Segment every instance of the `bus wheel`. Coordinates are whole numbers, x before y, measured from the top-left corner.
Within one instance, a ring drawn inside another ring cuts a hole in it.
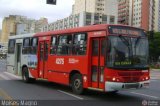
[[[73,93],[78,94],[82,94],[83,92],[83,86],[82,75],[80,74],[74,74],[72,78],[71,85],[72,85],[72,89]]]
[[[30,78],[29,77],[28,68],[26,67],[24,67],[22,71],[22,77],[23,81],[27,83],[34,82],[35,80],[36,79]]]

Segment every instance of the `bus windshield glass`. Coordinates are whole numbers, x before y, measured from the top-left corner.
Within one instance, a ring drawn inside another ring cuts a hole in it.
[[[145,37],[133,37],[129,36],[115,35],[111,35],[113,36],[109,36],[108,41],[107,59],[107,66],[111,68],[128,69],[148,69],[148,39]]]

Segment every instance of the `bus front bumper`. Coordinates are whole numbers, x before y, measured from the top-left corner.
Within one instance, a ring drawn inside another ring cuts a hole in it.
[[[119,90],[135,89],[146,88],[150,87],[149,86],[150,81],[137,82],[133,83],[128,83],[114,82],[107,82],[109,81],[105,82],[105,91],[107,92]]]

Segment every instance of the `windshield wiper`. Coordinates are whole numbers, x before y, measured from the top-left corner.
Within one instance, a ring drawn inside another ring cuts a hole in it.
[[[140,40],[141,36],[137,37],[137,38],[135,42],[135,48]]]
[[[128,51],[130,56],[128,57],[132,57],[131,51],[132,49],[133,48],[129,45],[131,45],[127,39],[126,39],[121,35],[119,35],[119,37],[124,44],[128,47]]]
[[[125,39],[122,35],[119,35],[119,37],[124,44],[128,47],[129,45],[129,41]]]

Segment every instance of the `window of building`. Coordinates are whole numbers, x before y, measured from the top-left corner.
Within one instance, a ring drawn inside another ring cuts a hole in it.
[[[114,15],[113,17],[112,15],[110,18],[110,23],[114,23],[115,19]]]
[[[102,17],[102,21],[108,22],[107,21],[107,15],[103,15]]]
[[[8,53],[10,54],[14,54],[15,50],[15,40],[14,39],[10,39],[9,41],[8,48]]]
[[[97,14],[95,14],[94,18],[95,20],[99,20],[99,15]]]

